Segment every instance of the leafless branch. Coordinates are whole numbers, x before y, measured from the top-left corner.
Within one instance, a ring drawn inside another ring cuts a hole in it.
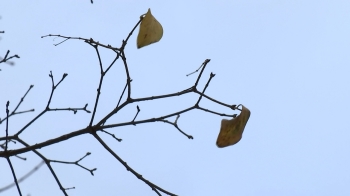
[[[35,110],[33,109],[27,110],[19,112],[17,112],[17,110],[24,100],[24,99],[28,93],[34,86],[35,85],[30,85],[29,89],[27,91],[24,95],[20,100],[16,107],[11,113],[9,116],[9,117],[13,116],[17,114],[20,114],[29,112],[33,112]],[[5,119],[6,121],[7,117],[3,119],[0,119],[0,125]]]

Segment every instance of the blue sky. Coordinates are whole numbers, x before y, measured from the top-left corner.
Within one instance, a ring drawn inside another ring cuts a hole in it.
[[[349,121],[350,97],[349,85],[350,1],[312,1],[179,1],[93,1],[73,1],[40,1],[32,2],[14,1],[2,2],[0,10],[0,30],[5,30],[0,42],[0,55],[4,56],[8,49],[21,57],[13,67],[0,63],[1,72],[0,117],[4,117],[6,100],[10,100],[12,110],[31,84],[35,85],[21,106],[22,110],[35,108],[35,112],[16,116],[10,119],[10,133],[14,133],[44,109],[50,94],[51,82],[48,76],[51,69],[57,82],[65,72],[69,74],[57,90],[52,101],[52,107],[81,107],[88,103],[91,111],[99,79],[99,66],[94,50],[82,41],[70,40],[56,47],[52,45],[63,40],[51,37],[42,39],[42,35],[55,34],[88,38],[119,47],[141,15],[151,8],[153,14],[163,26],[164,34],[160,42],[141,49],[136,49],[136,33],[132,35],[126,50],[126,54],[131,75],[134,98],[177,92],[192,87],[197,76],[185,77],[207,59],[211,59],[199,85],[202,90],[211,72],[216,74],[207,91],[207,95],[229,104],[242,104],[251,110],[251,116],[245,129],[242,140],[236,145],[219,150],[215,144],[222,117],[199,111],[192,111],[181,116],[179,126],[187,133],[194,136],[194,140],[187,139],[173,127],[164,123],[156,123],[111,129],[110,132],[123,139],[120,143],[106,135],[100,134],[115,152],[144,177],[165,189],[179,195],[240,195],[244,196],[263,195],[349,195],[350,169],[349,149],[350,145]],[[68,195],[156,195],[149,187],[135,177],[101,147],[89,134],[38,150],[49,158],[66,161],[75,161],[88,152],[93,153],[81,163],[88,168],[98,168],[94,176],[82,169],[72,165],[52,164],[64,187],[75,187]],[[87,113],[79,112],[75,115],[71,112],[49,112],[42,117],[20,136],[31,145],[86,127],[90,117]],[[113,67],[105,81],[99,109],[96,118],[100,119],[114,107],[125,84],[125,78],[121,61]],[[138,119],[156,117],[188,107],[195,103],[197,96],[193,94],[172,99],[138,103],[141,109]],[[63,195],[47,167],[43,166],[20,186],[25,196]],[[12,158],[18,176],[22,176],[41,161],[32,153],[25,153],[26,161]],[[136,105],[131,105],[111,119],[111,123],[130,121],[136,113]],[[0,188],[12,182],[12,178],[5,159],[0,161]],[[233,111],[203,99],[201,106],[224,114]],[[102,54],[105,65],[113,59],[113,53],[105,50]],[[12,189],[1,195],[16,195],[16,190]],[[2,123],[0,131],[4,133],[5,128]],[[10,147],[20,148],[19,144]]]

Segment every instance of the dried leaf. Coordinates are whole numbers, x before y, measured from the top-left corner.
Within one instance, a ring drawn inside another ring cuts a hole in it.
[[[137,39],[137,47],[138,49],[151,44],[157,42],[162,38],[163,34],[163,30],[162,26],[155,18],[151,13],[151,11],[149,8],[148,11],[145,15],[140,25],[140,28],[139,33]]]
[[[241,140],[244,129],[250,116],[250,112],[247,108],[242,105],[242,109],[240,115],[230,120],[223,119],[221,122],[221,126],[219,134],[216,142],[217,146],[221,148],[236,144],[237,143]]]

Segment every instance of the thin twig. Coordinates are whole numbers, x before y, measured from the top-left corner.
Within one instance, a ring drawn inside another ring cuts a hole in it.
[[[18,179],[18,183],[20,183],[29,177],[41,167],[41,166],[46,162],[42,161],[41,162],[26,174],[20,178]],[[12,183],[8,185],[1,188],[0,189],[0,193],[7,190],[16,185],[15,183]]]
[[[205,92],[205,91],[209,85],[210,82],[215,75],[216,74],[211,73],[210,76],[210,77],[205,86],[202,92],[199,97],[197,102],[196,104],[197,106],[202,98],[202,96]]]
[[[53,162],[67,164],[73,164],[78,166],[90,172],[92,176],[93,175],[95,174],[93,172],[97,170],[97,168],[91,169],[89,169],[79,164],[79,162],[88,156],[92,154],[89,152],[87,152],[84,156],[79,159],[79,160],[71,162],[64,161],[54,160],[49,160],[47,161]]]
[[[206,66],[210,61],[210,59],[207,59],[203,62],[202,67],[203,67],[199,75],[198,76],[194,86],[196,88],[201,77],[204,70],[205,70]]]
[[[140,111],[140,109],[138,105],[137,106],[137,112],[135,116],[132,121],[133,122],[134,122]]]
[[[66,191],[67,189],[63,187],[61,183],[53,169],[51,165],[50,166],[50,161],[40,153],[37,150],[33,149],[32,150],[33,152],[43,160],[49,169],[61,191],[62,191],[65,196],[69,196],[68,195]],[[32,146],[28,144],[19,138],[16,140],[28,148]]]
[[[116,107],[116,109],[119,105],[123,96],[128,85],[128,82],[126,82],[126,84],[121,94]]]
[[[16,54],[17,55],[13,55],[9,57],[8,56],[10,52],[10,50],[8,50],[7,53],[6,53],[4,58],[0,59],[0,63],[6,62],[11,59],[14,58],[21,58]],[[11,62],[7,64],[13,65],[15,64]]]
[[[88,104],[86,104],[85,107],[81,108],[51,108],[46,111],[73,111],[75,115],[77,112],[77,111],[81,110],[87,112],[87,113],[91,113],[92,112],[86,109],[86,108]]]
[[[181,115],[178,115],[174,123],[167,120],[158,120],[163,122],[166,123],[173,125],[180,133],[181,133],[187,137],[189,138],[187,139],[194,139],[192,135],[189,135],[187,134],[178,127],[177,123],[178,117]]]
[[[209,62],[210,60],[211,59],[206,59],[204,63],[202,63],[198,69],[186,75],[187,76],[191,75],[199,71],[201,67],[202,68],[204,65],[204,64]]]
[[[124,51],[125,46],[126,46],[129,39],[139,24],[142,22],[143,18],[144,17],[140,17],[140,19],[137,23],[129,33],[126,39],[124,41],[123,39],[122,45],[120,49],[122,51]]]
[[[159,196],[160,194],[158,191],[158,190],[168,195],[175,196],[177,196],[176,195],[172,193],[165,190],[151,182],[146,179],[141,175],[138,173],[133,169],[122,159],[110,148],[109,147],[96,133],[97,132],[92,132],[94,137],[98,140],[101,145],[114,157],[129,171],[133,174],[139,179],[144,182],[151,187],[153,191],[155,191]]]
[[[9,156],[7,155],[6,158],[10,167],[14,180],[15,184],[16,184],[17,190],[20,196],[22,196],[22,195],[17,179],[14,169]],[[6,137],[7,139],[8,137],[8,129],[9,113],[9,109],[8,109],[10,102],[8,101],[7,100],[6,109],[7,118],[6,123]],[[6,139],[5,150],[5,154],[7,154],[8,149],[8,140]]]
[[[50,35],[41,36],[41,38],[49,37],[53,36],[51,37],[57,37],[64,38],[65,40],[57,44],[53,44],[56,46],[57,46],[62,43],[70,39],[74,40],[74,39],[86,41],[84,42],[88,43],[95,44],[105,48],[115,50],[119,50],[119,48],[113,47],[111,45],[107,44],[107,45],[99,43],[100,42],[93,40],[91,37],[90,39],[78,37],[72,37],[53,34],[48,34]]]
[[[15,109],[13,110],[9,116],[9,117],[13,116],[17,114],[20,114],[34,111],[34,109],[27,110],[19,112],[16,112],[17,110],[24,100],[24,99],[28,93],[34,86],[35,85],[30,85],[29,89],[27,91],[24,95],[20,100]],[[0,119],[0,125],[5,119],[6,121],[7,117],[3,119]]]
[[[115,139],[120,142],[123,140],[121,139],[116,137],[115,135],[108,132],[102,129],[99,130],[111,136]]]

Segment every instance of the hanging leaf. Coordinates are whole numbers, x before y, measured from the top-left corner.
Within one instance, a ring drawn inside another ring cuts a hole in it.
[[[244,129],[250,116],[250,112],[247,108],[242,105],[242,109],[240,115],[230,120],[223,119],[221,122],[221,126],[219,134],[216,142],[217,146],[221,148],[236,144],[237,143],[241,140]]]
[[[151,44],[157,42],[162,38],[163,34],[163,30],[162,26],[154,17],[151,13],[151,11],[149,8],[148,11],[145,15],[140,25],[140,28],[139,33],[137,39],[137,47],[138,49]]]

